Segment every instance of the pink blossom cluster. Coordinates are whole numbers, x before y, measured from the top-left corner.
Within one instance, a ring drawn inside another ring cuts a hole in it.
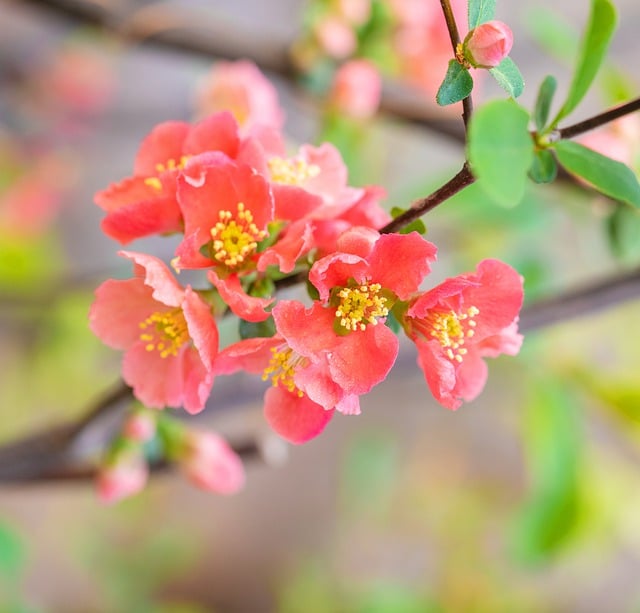
[[[108,280],[99,287],[90,314],[90,327],[107,345],[125,351],[121,374],[140,402],[150,408],[182,407],[191,414],[204,409],[216,377],[242,370],[259,375],[270,385],[265,395],[265,419],[276,432],[291,442],[302,443],[319,434],[335,413],[360,414],[360,397],[386,378],[397,358],[399,343],[395,330],[402,330],[417,346],[419,363],[432,394],[444,406],[452,410],[481,393],[488,373],[483,358],[518,353],[522,339],[516,328],[523,297],[522,278],[512,267],[496,260],[483,260],[474,273],[457,276],[425,292],[422,287],[436,257],[437,247],[417,233],[380,233],[390,217],[379,204],[385,193],[379,186],[356,187],[349,185],[347,170],[337,149],[330,144],[303,145],[292,155],[287,152],[278,124],[255,123],[242,131],[231,113],[219,110],[194,124],[174,120],[157,125],[143,141],[136,157],[132,175],[96,194],[96,202],[106,213],[101,227],[107,235],[123,244],[154,234],[181,234],[170,266],[153,255],[129,250],[119,252],[134,266],[133,278]],[[255,334],[221,348],[217,318],[228,311],[255,328]],[[309,300],[276,299],[277,282],[292,276],[308,279]],[[175,274],[184,269],[199,270],[207,281],[205,289],[180,284]]]

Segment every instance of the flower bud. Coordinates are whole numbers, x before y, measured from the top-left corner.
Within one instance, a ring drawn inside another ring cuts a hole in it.
[[[381,79],[378,71],[373,64],[365,60],[353,60],[345,63],[338,69],[335,76],[330,97],[332,105],[342,113],[360,119],[365,119],[374,115],[379,106],[381,94]]]
[[[108,463],[101,467],[98,473],[96,485],[98,498],[105,504],[112,504],[137,493],[145,487],[148,476],[148,467],[143,457],[136,453],[121,454],[113,461]]]
[[[122,433],[124,437],[131,441],[142,443],[149,441],[155,436],[156,428],[156,423],[154,418],[150,412],[139,411],[129,416],[126,420],[123,426]]]
[[[178,460],[186,476],[199,488],[222,494],[234,494],[243,487],[245,479],[244,467],[239,457],[231,448],[223,438],[213,432],[192,430],[187,433],[183,455]]]
[[[505,23],[498,21],[490,21],[480,25],[469,32],[463,43],[463,51],[464,57],[474,68],[492,68],[499,65],[502,60],[508,56],[513,44],[513,35],[511,30]]]

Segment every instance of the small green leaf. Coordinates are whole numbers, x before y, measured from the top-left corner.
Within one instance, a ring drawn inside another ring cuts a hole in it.
[[[274,319],[271,317],[261,322],[250,322],[240,319],[238,328],[240,337],[244,339],[259,337],[271,337],[276,333]]]
[[[494,19],[496,4],[496,0],[469,0],[468,7],[468,21],[469,31],[480,25]]]
[[[640,208],[640,185],[634,172],[626,165],[594,151],[580,144],[569,141],[560,141],[555,144],[556,153],[559,163],[570,172],[584,179],[593,185],[597,190],[610,197]]]
[[[615,8],[609,0],[592,0],[589,22],[582,42],[576,70],[565,101],[551,125],[555,127],[561,119],[567,116],[575,109],[589,89],[605,57],[611,39],[616,26],[617,17]]]
[[[473,80],[468,70],[454,59],[449,62],[447,73],[436,95],[436,100],[439,105],[444,106],[459,102],[471,94],[473,87]]]
[[[415,231],[422,235],[426,234],[427,230],[426,226],[422,219],[416,219],[398,231],[398,233],[403,234],[407,234],[413,231]],[[391,215],[394,219],[407,211],[409,209],[398,207],[393,207],[391,210]]]
[[[512,98],[516,98],[520,96],[524,89],[524,80],[518,68],[511,58],[505,57],[498,66],[490,69],[489,71],[499,84]]]
[[[478,108],[474,114],[469,125],[468,156],[479,185],[485,193],[502,206],[512,206],[518,203],[523,196],[527,179],[527,175],[532,163],[534,152],[534,145],[528,130],[529,115],[526,110],[511,100],[495,100]]]
[[[535,152],[535,153],[529,173],[530,178],[537,183],[549,183],[555,180],[557,173],[557,163],[551,151],[545,149]]]
[[[534,120],[536,128],[540,133],[546,125],[549,115],[551,105],[557,86],[557,81],[552,75],[547,75],[541,84],[538,94],[534,110]]]

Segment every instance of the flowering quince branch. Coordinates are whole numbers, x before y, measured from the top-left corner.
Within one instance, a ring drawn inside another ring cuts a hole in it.
[[[233,493],[242,486],[244,475],[238,454],[216,433],[192,430],[159,410],[172,406],[193,414],[203,411],[216,377],[242,370],[259,375],[271,384],[265,395],[265,418],[273,430],[289,442],[303,443],[320,434],[335,414],[360,414],[360,397],[386,378],[396,360],[399,342],[393,328],[403,332],[416,346],[419,364],[435,400],[452,411],[479,395],[487,379],[486,357],[517,354],[523,341],[517,326],[523,299],[523,280],[513,268],[493,258],[481,261],[474,272],[455,276],[426,291],[420,289],[436,258],[437,248],[416,232],[396,233],[476,180],[468,163],[448,182],[392,221],[379,204],[385,192],[379,186],[351,187],[340,153],[330,144],[301,146],[295,155],[288,154],[280,132],[282,112],[253,125],[245,113],[217,111],[192,124],[173,120],[156,126],[140,145],[131,176],[96,193],[96,204],[106,211],[102,226],[107,236],[125,245],[136,239],[157,234],[182,234],[170,267],[154,256],[129,250],[118,252],[133,264],[133,278],[106,281],[98,288],[89,318],[92,331],[107,344],[124,352],[122,376],[142,406],[134,407],[104,457],[98,476],[98,493],[104,502],[112,502],[139,491],[146,482],[150,466],[176,462],[197,486],[220,493]],[[457,61],[479,67],[491,67],[511,49],[508,31],[482,15],[461,44],[449,0],[441,0]],[[216,318],[228,310],[242,321],[242,340],[220,349]],[[310,306],[296,300],[276,300],[275,287],[302,277],[308,280]],[[176,276],[182,269],[201,270],[210,284],[203,290],[180,284]],[[163,454],[159,464],[146,447],[152,439],[159,442]],[[471,119],[471,102],[466,94],[465,124]]]

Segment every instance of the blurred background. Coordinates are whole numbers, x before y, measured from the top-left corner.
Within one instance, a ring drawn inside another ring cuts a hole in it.
[[[297,448],[276,444],[261,416],[263,384],[247,376],[220,380],[199,422],[237,440],[256,439],[272,450],[249,460],[246,490],[230,499],[200,492],[171,471],[155,475],[143,493],[110,508],[98,504],[91,480],[0,483],[0,612],[364,612],[640,611],[640,351],[637,313],[640,282],[632,283],[625,299],[596,312],[587,305],[559,321],[535,320],[537,301],[636,272],[640,261],[640,216],[566,177],[549,186],[531,185],[520,205],[506,209],[490,201],[472,186],[425,217],[429,237],[440,249],[430,284],[471,269],[484,257],[500,257],[524,274],[530,326],[520,357],[491,360],[488,385],[478,400],[451,413],[432,401],[410,343],[404,343],[392,376],[364,399],[360,417],[337,416],[319,438]],[[0,0],[0,445],[80,417],[118,381],[120,354],[103,346],[86,328],[94,288],[105,278],[128,276],[130,266],[115,255],[119,247],[99,230],[103,212],[93,204],[93,193],[130,174],[138,143],[159,121],[196,118],[202,86],[217,60],[255,60],[276,87],[286,115],[285,131],[292,144],[330,139],[342,147],[353,185],[380,184],[389,192],[384,207],[404,206],[432,191],[458,171],[465,155],[458,109],[438,109],[432,100],[447,63],[431,62],[422,37],[408,29],[422,9],[438,2],[365,2],[370,11],[349,36],[325,24],[346,2],[188,0],[157,2],[126,0],[85,2]],[[537,0],[529,3],[498,3],[497,17],[514,28],[513,54],[528,84],[520,102],[530,110],[544,75],[555,74],[564,94],[590,2]],[[571,122],[638,95],[640,6],[633,0],[615,0],[621,21],[601,77]],[[381,115],[355,123],[328,114],[324,96],[336,65],[351,54],[375,59],[386,77]],[[640,118],[598,133],[640,170]],[[138,240],[132,247],[170,259],[175,242],[172,238]],[[502,94],[491,80],[478,75],[476,104]]]

